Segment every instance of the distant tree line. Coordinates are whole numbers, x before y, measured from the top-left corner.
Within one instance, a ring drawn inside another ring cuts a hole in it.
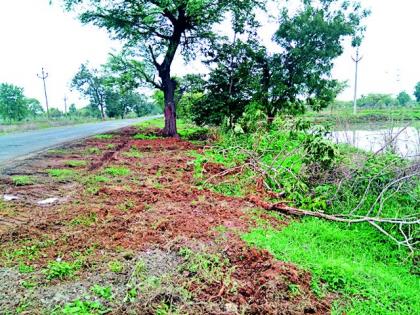
[[[420,82],[416,84],[415,89],[413,94],[414,98],[410,96],[410,94],[405,91],[400,92],[395,98],[392,94],[370,93],[362,96],[358,99],[357,104],[358,107],[363,109],[364,108],[380,109],[394,107],[411,107],[420,106]],[[332,106],[335,108],[349,108],[353,106],[353,103],[349,101],[335,101]]]

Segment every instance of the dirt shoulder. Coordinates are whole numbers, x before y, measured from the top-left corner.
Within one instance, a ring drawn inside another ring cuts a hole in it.
[[[245,199],[223,196],[195,186],[193,151],[201,150],[200,146],[184,140],[155,138],[148,130],[143,136],[136,136],[140,132],[134,127],[115,132],[110,136],[93,138],[42,154],[4,171],[1,180],[0,227],[0,308],[6,313],[49,314],[325,314],[330,312],[330,303],[315,296],[310,289],[311,275],[290,264],[277,261],[267,252],[249,247],[241,240],[240,235],[260,223],[281,228],[286,223],[265,214]]]

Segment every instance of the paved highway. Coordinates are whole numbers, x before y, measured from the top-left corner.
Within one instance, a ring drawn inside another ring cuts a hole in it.
[[[0,165],[5,164],[24,157],[33,153],[41,151],[71,141],[88,137],[93,135],[107,132],[129,126],[136,123],[155,118],[157,117],[142,117],[144,118],[100,122],[60,127],[24,132],[8,134],[0,136]]]

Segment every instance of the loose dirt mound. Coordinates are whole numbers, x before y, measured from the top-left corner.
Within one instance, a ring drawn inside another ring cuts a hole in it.
[[[44,303],[57,286],[72,288],[72,293],[54,299],[54,305],[60,307],[78,298],[83,300],[90,291],[91,299],[101,302],[115,314],[125,314],[131,311],[141,314],[155,314],[157,310],[164,309],[192,314],[326,314],[330,306],[316,298],[310,291],[310,274],[298,270],[295,266],[275,261],[268,252],[252,249],[245,245],[239,235],[255,225],[253,205],[244,199],[227,197],[195,187],[193,164],[189,151],[199,149],[195,144],[177,139],[156,139],[136,140],[132,137],[139,131],[128,127],[110,139],[90,139],[59,154],[55,152],[44,155],[42,164],[30,165],[32,174],[40,174],[38,184],[15,188],[7,176],[3,181],[2,192],[19,196],[18,200],[2,203],[0,222],[15,222],[0,229],[2,255],[0,262],[10,276],[9,286],[18,285],[29,278],[36,282],[39,288],[36,293],[21,287],[15,301],[3,302],[3,307],[15,308],[23,301],[31,300],[35,311],[51,309],[52,304]],[[67,276],[51,281],[46,278],[50,264],[56,260],[77,263],[73,277]],[[69,169],[68,160],[83,160],[89,163],[76,169],[76,175],[63,181],[47,176],[44,169],[49,167]],[[89,288],[97,283],[113,286],[116,293],[112,301],[94,295]],[[60,197],[62,202],[43,208],[32,201],[47,197]],[[121,277],[113,280],[109,269],[116,260],[122,262]],[[16,273],[17,265],[31,265],[34,270],[31,276],[22,276]],[[210,174],[224,170],[219,165],[207,164],[204,169]],[[262,218],[275,227],[285,224],[265,214]]]

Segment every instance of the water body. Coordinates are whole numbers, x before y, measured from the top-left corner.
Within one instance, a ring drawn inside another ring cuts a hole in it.
[[[332,132],[331,137],[332,140],[337,143],[346,143],[361,149],[368,151],[377,152],[385,147],[403,157],[411,159],[420,159],[420,129],[413,127],[391,127],[387,128],[382,125],[375,126],[373,123],[372,125],[352,126],[346,130],[339,130]]]

